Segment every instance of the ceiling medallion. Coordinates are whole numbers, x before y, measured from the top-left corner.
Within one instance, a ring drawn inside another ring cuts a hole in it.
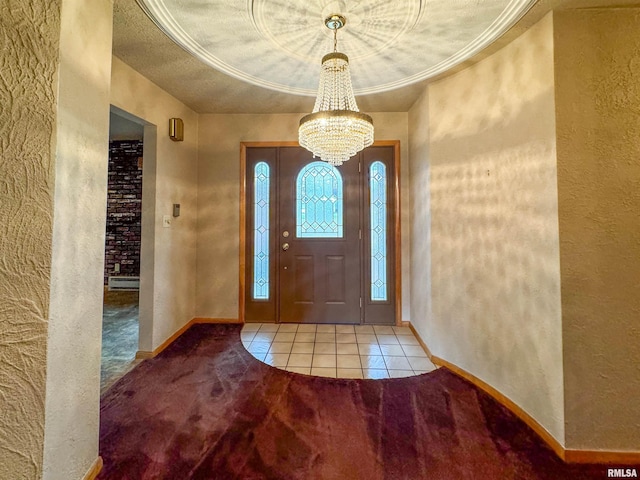
[[[313,112],[300,119],[299,132],[299,144],[313,153],[314,157],[318,157],[334,166],[338,166],[360,151],[373,144],[374,130],[372,118],[368,114],[360,113],[356,103],[352,87],[348,58],[346,55],[337,51],[337,31],[345,25],[346,17],[335,13],[325,19],[325,26],[334,32],[334,51],[323,57],[318,91]]]
[[[313,66],[325,51],[328,31],[321,21],[338,11],[349,19],[349,28],[341,30],[341,46],[359,66],[351,75],[355,94],[360,96],[380,93],[404,87],[441,74],[471,58],[511,28],[538,0],[400,0],[392,1],[280,0],[135,0],[158,27],[183,48],[208,65],[234,78],[262,87],[290,94],[314,96],[317,90],[317,72]]]

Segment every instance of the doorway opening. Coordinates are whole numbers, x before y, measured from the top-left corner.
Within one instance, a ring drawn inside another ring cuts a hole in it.
[[[377,142],[337,168],[314,158],[311,153],[293,143],[242,143],[242,174],[240,288],[240,316],[244,322],[253,322],[376,325],[397,325],[400,319],[399,310],[400,305],[399,142]]]
[[[139,342],[139,304],[141,241],[144,125],[124,116],[116,109],[112,107],[110,116],[109,152],[106,221],[102,343],[101,366],[101,391],[105,390],[133,367],[137,363],[136,358]]]

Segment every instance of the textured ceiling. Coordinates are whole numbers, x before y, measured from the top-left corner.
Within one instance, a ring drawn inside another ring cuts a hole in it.
[[[423,90],[426,82],[454,72],[498,49],[554,8],[593,8],[632,5],[639,1],[577,0],[406,0],[335,1],[329,0],[138,0],[147,13],[133,0],[114,0],[114,54],[126,63],[199,113],[278,113],[311,111],[318,80],[321,56],[333,49],[331,33],[323,24],[323,18],[338,7],[347,17],[347,25],[338,34],[338,49],[350,56],[353,81],[360,110],[365,112],[408,111]],[[531,3],[536,3],[514,27],[506,31],[527,9]]]
[[[531,0],[402,0],[389,1],[281,0],[208,0],[139,0],[140,4],[161,28],[182,47],[211,66],[241,80],[281,92],[312,96],[317,92],[319,60],[333,48],[332,32],[324,25],[324,19],[335,12],[346,16],[346,25],[338,33],[340,51],[349,55],[355,95],[378,93],[399,88],[436,75],[472,56],[501,35],[523,15],[535,1]]]

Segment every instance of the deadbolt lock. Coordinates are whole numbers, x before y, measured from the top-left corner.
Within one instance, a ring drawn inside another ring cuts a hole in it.
[[[284,238],[288,238],[289,236],[289,232],[285,230],[286,231],[283,231],[282,235]]]

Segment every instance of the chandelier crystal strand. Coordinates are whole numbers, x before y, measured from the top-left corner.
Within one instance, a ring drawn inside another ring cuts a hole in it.
[[[353,92],[347,55],[337,52],[336,30],[343,26],[346,20],[342,16],[332,15],[324,21],[326,26],[334,30],[334,52],[323,56],[318,92],[313,112],[300,120],[299,133],[299,141],[302,146],[323,160],[335,166],[340,165],[358,152],[372,144],[374,132],[371,116],[359,112]]]

